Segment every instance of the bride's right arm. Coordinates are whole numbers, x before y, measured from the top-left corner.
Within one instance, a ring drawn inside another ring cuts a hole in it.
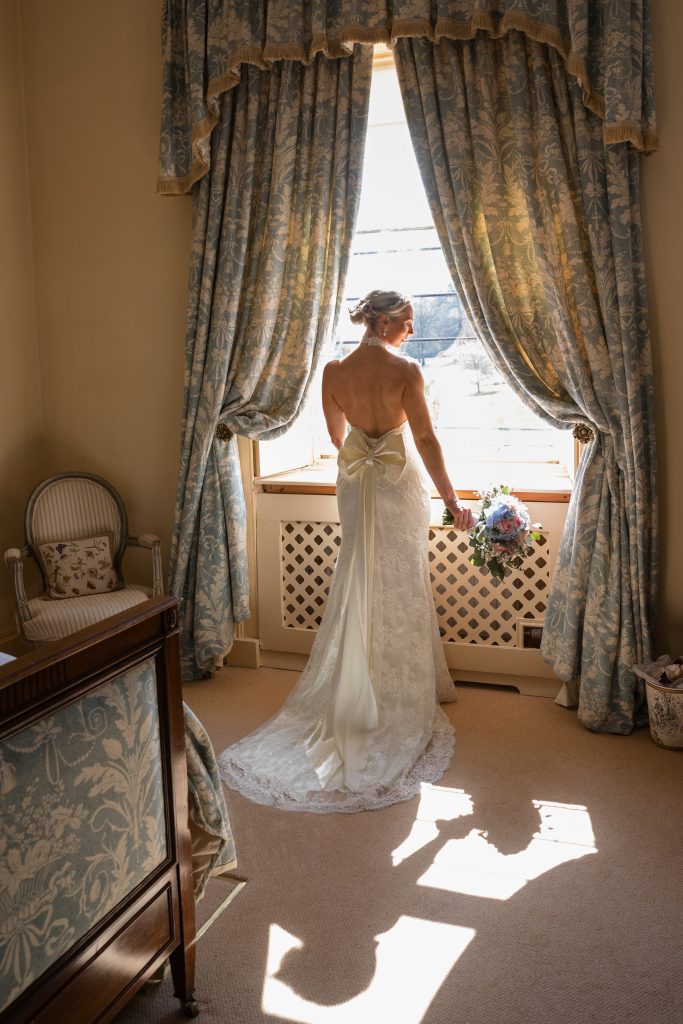
[[[417,364],[409,363],[406,368],[408,379],[402,398],[403,405],[419,455],[441,498],[452,513],[455,529],[468,530],[474,524],[474,517],[470,510],[461,505],[449,478],[444,459],[442,449],[434,430],[426,401],[422,374]]]

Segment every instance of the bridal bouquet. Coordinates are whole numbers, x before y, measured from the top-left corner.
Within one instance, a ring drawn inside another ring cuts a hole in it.
[[[540,523],[531,524],[528,511],[520,500],[511,495],[507,486],[497,485],[481,493],[481,506],[479,519],[469,532],[469,544],[474,549],[469,559],[471,564],[478,567],[486,565],[494,577],[502,580],[511,568],[520,568],[524,558],[533,552],[533,542],[540,540]],[[447,515],[453,523],[452,515],[445,511],[442,525],[448,525]]]

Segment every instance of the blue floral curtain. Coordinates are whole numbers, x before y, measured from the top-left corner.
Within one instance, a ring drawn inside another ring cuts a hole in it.
[[[592,730],[625,733],[647,720],[642,687],[630,667],[651,658],[657,576],[655,460],[652,381],[639,207],[638,155],[627,140],[606,145],[603,121],[586,105],[581,86],[558,49],[513,30],[499,38],[485,32],[463,41],[406,39],[396,44],[396,61],[410,131],[438,232],[457,290],[487,350],[507,381],[536,414],[560,428],[579,423],[587,444],[573,492],[546,613],[542,653],[562,680],[578,689],[579,718]]]
[[[166,193],[185,193],[209,168],[211,132],[220,119],[222,95],[240,81],[244,63],[267,69],[283,59],[310,63],[319,52],[331,58],[349,56],[355,43],[391,43],[401,38],[450,39],[471,39],[481,30],[497,38],[515,29],[554,48],[579,85],[584,103],[600,117],[606,143],[629,140],[646,151],[656,145],[648,0],[506,0],[310,0],[165,0],[161,19],[164,63],[159,190]]]
[[[350,57],[333,61],[320,54],[308,66],[296,61],[279,61],[268,72],[250,65],[242,68],[239,84],[221,97],[220,121],[211,135],[210,170],[193,188],[193,232],[187,323],[186,377],[181,462],[170,570],[172,592],[182,597],[182,660],[185,679],[211,671],[232,645],[235,624],[250,616],[245,511],[236,435],[271,439],[286,430],[298,413],[339,309],[358,204],[372,60],[372,47],[357,46]]]
[[[645,715],[629,664],[649,656],[656,571],[651,385],[639,222],[637,149],[652,150],[656,142],[648,0],[402,0],[174,0],[164,0],[162,20],[164,71],[158,190],[165,194],[195,193],[183,450],[171,568],[172,589],[184,597],[184,675],[209,671],[231,644],[235,623],[249,616],[243,499],[234,433],[270,438],[288,427],[299,408],[340,301],[358,201],[371,63],[369,42],[394,43],[411,132],[441,239],[463,301],[496,361],[531,407],[552,422],[591,424],[594,436],[581,465],[550,602],[544,652],[564,680],[582,679],[580,715],[591,728],[627,731]]]

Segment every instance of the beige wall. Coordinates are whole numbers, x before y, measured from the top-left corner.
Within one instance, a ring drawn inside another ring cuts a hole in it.
[[[184,314],[190,222],[190,200],[159,198],[154,193],[159,105],[159,0],[21,0],[37,312],[45,430],[45,470],[52,473],[75,467],[104,474],[119,488],[127,503],[132,531],[159,532],[167,556],[176,481],[182,382]],[[658,405],[663,573],[660,591],[660,650],[683,651],[683,532],[679,524],[683,498],[680,432],[683,319],[678,251],[683,232],[683,204],[679,182],[683,158],[683,138],[678,128],[683,108],[683,77],[679,41],[683,36],[683,5],[653,5],[661,151],[643,161],[643,204]],[[0,204],[11,212],[11,230],[0,242],[0,266],[8,340],[15,355],[10,379],[3,382],[0,478],[14,539],[24,497],[40,466],[39,395],[34,386],[36,366],[28,200],[22,136],[20,76],[14,3],[2,0],[0,129],[5,138]],[[8,595],[4,579],[0,601]]]
[[[681,272],[681,251],[683,243],[683,189],[681,182],[683,163],[683,64],[681,60],[680,42],[683,37],[683,3],[652,3],[658,123],[660,150],[642,161],[642,207],[648,278],[657,413],[656,420],[659,464],[661,548],[661,570],[658,641],[658,651],[678,655],[683,653],[683,358],[683,276]]]
[[[7,547],[23,545],[23,515],[27,495],[43,474],[41,392],[35,317],[35,304],[31,241],[31,228],[18,7],[18,0],[0,0],[0,192],[0,307],[2,311],[0,334],[0,555]],[[14,604],[9,575],[3,563],[0,567],[0,649],[13,625]]]
[[[21,7],[38,322],[45,430],[45,466],[48,474],[77,469],[98,473],[110,480],[122,495],[128,511],[130,532],[157,532],[167,562],[176,485],[182,394],[185,308],[191,216],[190,198],[172,200],[155,195],[160,99],[160,3],[155,0],[59,0],[22,0]],[[127,577],[140,580],[150,576],[149,555],[135,552],[126,556]]]

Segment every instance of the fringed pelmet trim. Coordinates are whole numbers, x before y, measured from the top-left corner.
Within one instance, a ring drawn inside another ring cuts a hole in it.
[[[580,84],[585,105],[601,119],[605,121],[605,102],[592,85],[586,64],[558,29],[520,12],[508,12],[498,18],[484,12],[477,12],[471,19],[461,21],[440,17],[434,22],[424,19],[388,19],[386,27],[368,28],[354,24],[337,31],[334,36],[324,33],[315,33],[307,47],[299,43],[267,44],[263,46],[244,46],[229,55],[230,66],[227,71],[209,81],[206,96],[207,114],[193,127],[191,143],[193,160],[189,172],[181,178],[163,177],[158,178],[157,190],[159,194],[174,195],[186,193],[209,169],[209,138],[220,117],[220,96],[238,85],[241,79],[241,64],[249,64],[269,71],[276,61],[289,60],[311,65],[319,54],[332,60],[351,56],[355,44],[385,44],[392,46],[399,38],[426,38],[437,44],[442,40],[466,40],[474,38],[478,31],[488,32],[493,38],[499,38],[511,31],[520,31],[534,41],[553,47],[562,57],[568,73],[575,77]],[[604,123],[603,138],[606,145],[629,143],[642,152],[652,152],[658,145],[657,134],[633,121],[623,121],[616,123]]]

